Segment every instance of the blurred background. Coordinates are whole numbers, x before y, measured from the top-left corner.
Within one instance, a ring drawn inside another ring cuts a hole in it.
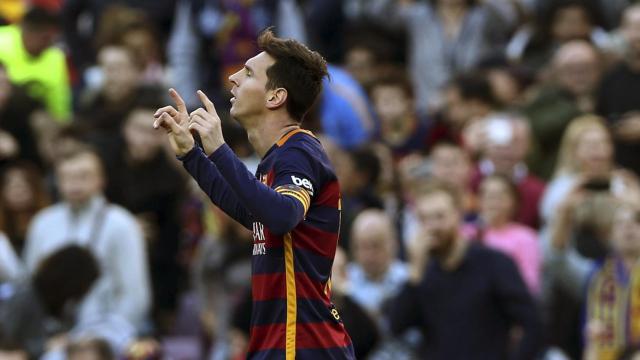
[[[421,232],[414,201],[421,188],[437,179],[463,195],[464,222],[459,229],[466,239],[503,252],[515,265],[513,275],[526,285],[542,327],[537,359],[637,359],[640,333],[640,5],[631,0],[0,0],[0,359],[241,359],[249,337],[251,234],[212,205],[171,154],[164,134],[151,128],[154,110],[169,103],[167,88],[175,87],[193,110],[200,106],[195,90],[202,89],[213,99],[221,117],[226,141],[253,172],[259,162],[242,129],[228,116],[230,83],[227,78],[258,52],[255,40],[260,30],[273,25],[278,36],[296,38],[327,58],[331,78],[302,125],[320,137],[340,180],[343,207],[340,247],[334,266],[333,297],[353,340],[359,359],[421,359],[422,331],[394,334],[389,328],[386,308],[408,278],[409,245]],[[514,323],[510,339],[515,343],[523,331]]]

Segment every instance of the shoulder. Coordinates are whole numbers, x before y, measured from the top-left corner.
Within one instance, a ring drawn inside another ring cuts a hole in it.
[[[59,221],[60,218],[64,217],[65,207],[62,203],[58,203],[45,208],[38,212],[34,217],[32,221],[32,227],[40,225],[47,223],[51,221]]]
[[[499,271],[507,267],[513,267],[513,261],[505,254],[501,252],[479,244],[471,244],[468,249],[467,256],[470,261],[482,267],[487,267],[493,271]]]
[[[321,165],[328,165],[328,158],[321,143],[315,136],[308,132],[298,132],[279,147],[278,156],[279,161],[290,159],[294,161],[307,161],[314,166]]]
[[[111,226],[120,226],[137,227],[137,223],[133,214],[124,208],[111,202],[108,206],[108,211],[106,215],[105,215]]]

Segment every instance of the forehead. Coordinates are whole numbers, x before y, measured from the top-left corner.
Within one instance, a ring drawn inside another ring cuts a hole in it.
[[[98,170],[98,160],[96,156],[92,154],[82,154],[77,156],[64,160],[60,163],[58,167],[58,171],[63,172],[72,172],[92,170]]]
[[[423,213],[436,212],[454,210],[455,208],[453,203],[453,199],[446,193],[441,191],[423,195],[418,199],[417,208],[418,212]]]
[[[247,60],[245,64],[255,70],[261,70],[266,71],[267,67],[268,68],[275,63],[275,59],[270,55],[263,51],[255,56]]]

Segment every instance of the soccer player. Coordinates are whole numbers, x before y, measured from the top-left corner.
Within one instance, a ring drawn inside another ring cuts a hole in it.
[[[340,193],[335,174],[319,141],[313,134],[300,128],[303,118],[321,91],[323,77],[327,75],[326,62],[320,55],[294,40],[276,38],[269,29],[258,37],[258,45],[263,51],[246,62],[244,68],[228,78],[233,86],[230,113],[247,131],[250,142],[262,160],[255,176],[251,174],[224,141],[219,118],[211,101],[199,90],[198,95],[204,106],[188,114],[183,100],[174,89],[169,91],[176,104],[158,109],[153,127],[166,129],[173,150],[212,201],[228,214],[253,232],[252,287],[253,305],[248,359],[355,359],[350,339],[344,328],[340,316],[330,300],[330,274],[338,239],[340,220]],[[203,147],[197,146],[191,133],[198,133]]]

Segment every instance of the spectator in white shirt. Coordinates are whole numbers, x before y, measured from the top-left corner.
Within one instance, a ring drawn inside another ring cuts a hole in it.
[[[79,322],[90,321],[95,322],[96,318],[108,318],[119,317],[140,329],[146,320],[150,302],[150,295],[146,249],[140,228],[135,219],[127,210],[107,202],[102,194],[105,182],[101,161],[94,151],[88,148],[79,148],[64,155],[56,166],[56,174],[62,201],[52,206],[46,208],[36,215],[28,231],[24,257],[27,269],[32,273],[41,259],[60,248],[72,244],[83,246],[90,250],[98,260],[102,275],[89,294],[81,304]]]

